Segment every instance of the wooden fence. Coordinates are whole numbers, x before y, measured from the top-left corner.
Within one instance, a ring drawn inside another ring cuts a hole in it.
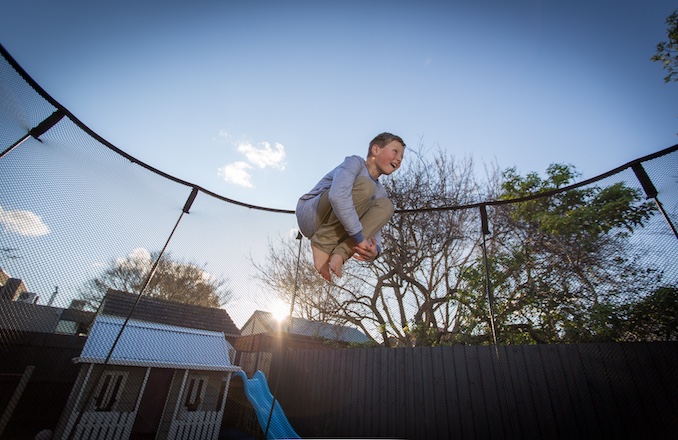
[[[653,439],[678,438],[678,342],[652,342],[566,345],[503,346],[496,352],[495,347],[479,346],[355,349],[288,352],[274,356],[270,381],[273,390],[278,382],[277,397],[296,431],[303,437],[325,437],[435,439],[610,439],[634,438]]]

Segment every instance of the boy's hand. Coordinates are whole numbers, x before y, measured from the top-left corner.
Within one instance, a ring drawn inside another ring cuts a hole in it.
[[[359,260],[364,261],[372,261],[377,257],[378,253],[375,238],[371,238],[365,240],[357,245],[352,249],[355,253],[354,257]]]

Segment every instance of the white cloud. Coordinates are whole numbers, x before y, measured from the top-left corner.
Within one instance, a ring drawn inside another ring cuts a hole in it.
[[[221,129],[217,135],[217,136],[212,139],[215,142],[219,144],[224,144],[229,143],[231,138],[230,134],[226,131],[222,129]]]
[[[245,162],[239,161],[234,163],[226,165],[218,169],[218,175],[224,179],[227,182],[249,188],[253,187],[251,180],[251,174],[247,171],[253,167]]]
[[[230,144],[235,147],[236,151],[245,156],[246,160],[237,161],[218,168],[218,175],[224,179],[224,181],[248,188],[253,188],[252,177],[251,171],[256,168],[258,169],[273,168],[280,170],[284,170],[286,166],[286,155],[285,148],[282,144],[278,143],[261,142],[255,146],[251,142],[244,140],[238,141],[234,139],[232,135],[222,129],[214,139],[213,137],[213,141],[219,144]]]
[[[5,230],[10,231],[25,236],[40,236],[48,234],[50,231],[47,225],[42,221],[41,217],[30,211],[20,210],[4,210],[0,206],[0,223],[4,226]]]
[[[237,150],[241,153],[245,155],[249,162],[261,168],[273,167],[282,170],[285,168],[285,162],[286,154],[283,144],[275,143],[273,149],[269,142],[261,142],[258,148],[249,143],[242,143],[238,145]]]

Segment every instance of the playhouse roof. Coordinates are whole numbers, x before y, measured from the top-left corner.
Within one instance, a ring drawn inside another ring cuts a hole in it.
[[[129,320],[122,333],[108,362],[111,365],[119,365],[217,371],[238,371],[239,367],[232,365],[229,355],[235,351],[225,338],[223,333],[141,321]],[[73,359],[77,363],[104,363],[125,320],[119,317],[107,316],[97,316],[80,357]]]
[[[153,322],[170,325],[211,331],[222,332],[227,336],[240,336],[240,331],[231,318],[227,311],[223,309],[189,304],[144,296],[140,298],[136,294],[109,289],[99,310],[99,314],[122,317],[126,318],[134,307],[132,316],[135,320]]]

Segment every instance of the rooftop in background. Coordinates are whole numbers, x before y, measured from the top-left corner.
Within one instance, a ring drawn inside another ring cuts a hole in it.
[[[212,331],[221,332],[228,336],[239,336],[241,333],[226,310],[176,302],[154,298],[142,297],[133,313],[131,318],[135,320]],[[137,298],[135,294],[109,289],[97,314],[122,317],[127,317]]]
[[[24,301],[18,301],[0,297],[0,329],[5,329],[15,331],[43,333],[53,333],[77,335],[84,335],[94,319],[95,314],[91,312],[69,308],[62,308],[36,304]]]
[[[0,285],[3,286],[4,286],[11,277],[1,266],[0,268]]]
[[[289,333],[294,335],[320,338],[328,340],[352,343],[366,343],[371,340],[363,333],[357,329],[351,327],[307,320],[303,318],[292,317],[289,327]],[[272,313],[259,310],[256,310],[244,325],[241,331],[241,336],[246,336],[267,333],[286,332],[289,320],[287,317],[281,322],[275,319]]]

